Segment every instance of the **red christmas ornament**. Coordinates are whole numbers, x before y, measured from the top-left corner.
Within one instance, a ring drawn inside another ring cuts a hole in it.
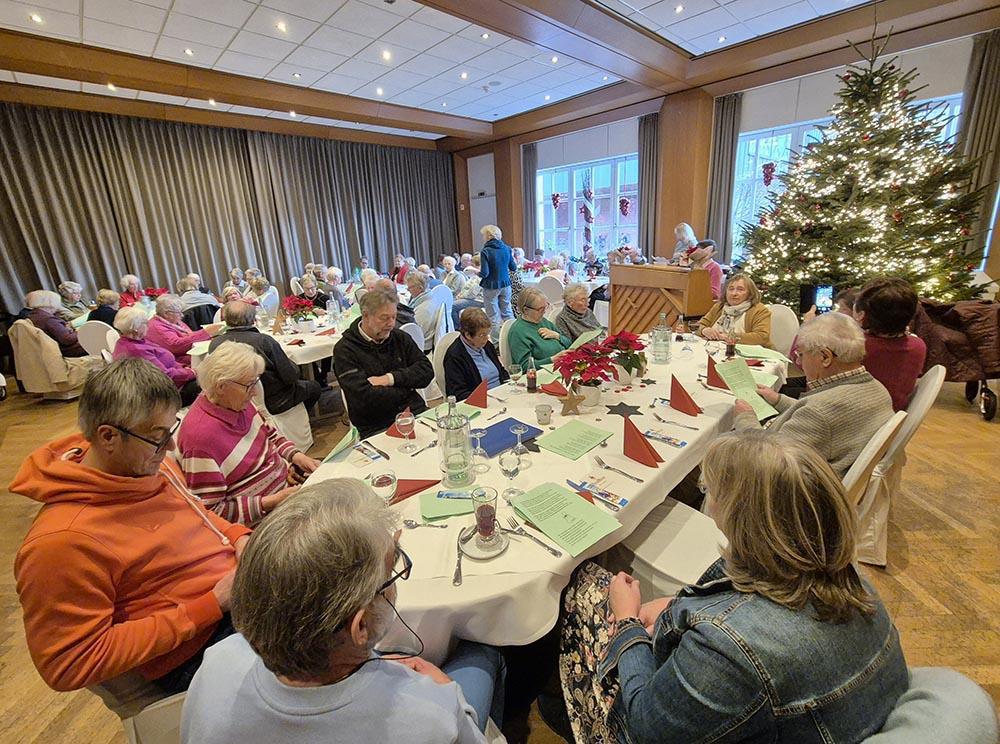
[[[909,95],[909,91],[908,89],[904,89],[900,91],[899,96],[901,99],[905,98]]]
[[[813,211],[816,212],[820,212],[822,208],[820,204],[816,203],[815,202],[812,206]]]
[[[776,168],[776,164],[772,162],[763,164],[762,168],[763,178],[763,182],[766,187],[770,186],[773,181]]]
[[[551,202],[554,209],[558,209],[561,203],[561,193],[556,192],[551,195]]]
[[[891,190],[895,192],[898,192],[900,188],[900,184],[896,183],[892,183],[890,186]]]
[[[963,237],[968,236],[970,235],[971,231],[969,227],[968,226],[964,226],[960,228],[959,232]]]
[[[903,219],[903,213],[899,210],[895,210],[892,215],[893,220],[898,224],[902,223]]]
[[[593,201],[594,196],[593,191],[589,189],[585,189],[583,192],[583,195],[586,201]]]
[[[869,134],[865,134],[861,136],[861,141],[866,142],[870,140],[871,139],[871,135]]]

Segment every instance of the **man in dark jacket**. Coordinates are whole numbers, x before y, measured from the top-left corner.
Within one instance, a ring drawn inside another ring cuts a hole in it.
[[[393,423],[396,415],[408,407],[415,415],[427,409],[424,400],[417,391],[431,383],[434,368],[409,335],[395,328],[397,295],[374,289],[361,299],[361,317],[350,326],[334,349],[334,370],[346,399],[350,418],[363,438],[385,429]]]
[[[266,363],[260,379],[264,392],[265,404],[270,414],[284,413],[301,402],[308,409],[315,405],[321,394],[320,384],[316,381],[300,379],[299,368],[287,356],[278,342],[273,337],[260,333],[255,326],[256,306],[237,299],[226,304],[223,309],[223,319],[227,326],[226,332],[214,338],[209,347],[210,352],[223,343],[230,341],[245,343],[253,347]]]

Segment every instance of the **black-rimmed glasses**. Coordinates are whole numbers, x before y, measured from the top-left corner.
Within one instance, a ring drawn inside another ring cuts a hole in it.
[[[111,424],[111,426],[122,433],[135,438],[154,447],[154,451],[158,453],[165,447],[174,436],[181,423],[181,419],[177,419],[173,427],[168,432],[162,440],[158,441],[149,438],[136,433],[122,426]]]
[[[260,378],[258,377],[248,384],[241,383],[235,380],[227,380],[235,385],[239,386],[243,388],[247,394],[251,394],[253,389],[260,380]]]
[[[394,570],[389,579],[382,584],[375,594],[381,594],[399,579],[408,580],[412,570],[412,560],[398,544],[395,549],[396,557],[396,565],[401,558],[403,565],[402,570]]]

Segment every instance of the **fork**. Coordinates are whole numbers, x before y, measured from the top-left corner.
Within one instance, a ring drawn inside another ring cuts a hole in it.
[[[601,457],[595,454],[595,459],[599,467],[603,469],[615,472],[635,482],[643,483],[645,481],[624,471],[609,465],[605,463]]]
[[[726,394],[732,396],[736,395],[730,391],[715,387],[709,386],[703,381],[699,379],[699,382],[704,389],[716,392]]]
[[[507,519],[509,527],[509,531],[517,535],[528,538],[546,550],[555,557],[562,557],[562,552],[550,546],[546,543],[525,530],[517,522],[512,516]]]
[[[662,423],[674,425],[683,428],[695,431],[700,431],[697,427],[692,426],[678,422],[662,418],[660,415],[654,412],[653,414],[656,419]]]
[[[507,413],[507,409],[508,408],[504,407],[498,411],[494,414],[486,419],[487,421],[492,420],[503,414]]]
[[[437,440],[434,440],[412,453],[410,457],[414,457],[429,449],[434,447],[438,444]]]
[[[506,402],[506,398],[502,398],[498,396],[492,394],[488,394],[488,397],[493,399],[499,402],[504,403]]]

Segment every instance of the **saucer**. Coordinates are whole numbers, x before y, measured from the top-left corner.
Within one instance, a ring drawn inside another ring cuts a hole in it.
[[[487,560],[503,554],[509,546],[510,541],[506,534],[502,533],[498,528],[495,533],[498,539],[498,545],[486,551],[477,544],[478,538],[474,537],[460,547],[463,553],[472,559],[479,560]]]

